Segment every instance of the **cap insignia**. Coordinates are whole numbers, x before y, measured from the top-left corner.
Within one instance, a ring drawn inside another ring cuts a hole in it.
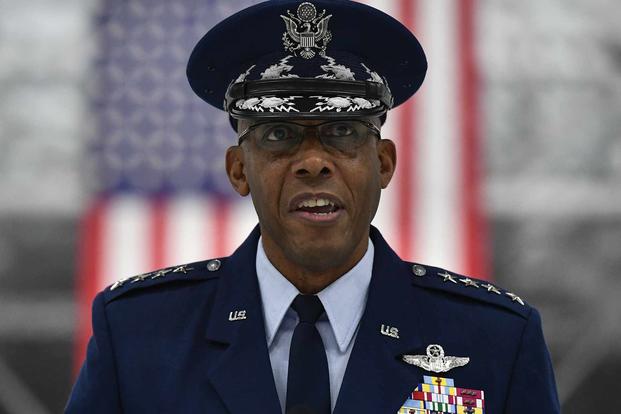
[[[326,12],[324,9],[318,16],[316,8],[311,2],[303,2],[298,7],[296,16],[287,9],[287,16],[281,15],[285,22],[286,28],[282,38],[285,49],[297,56],[299,54],[302,58],[309,59],[313,58],[317,54],[314,49],[318,49],[321,56],[325,55],[327,45],[332,37],[331,33],[328,29],[328,24],[332,15],[325,16]]]

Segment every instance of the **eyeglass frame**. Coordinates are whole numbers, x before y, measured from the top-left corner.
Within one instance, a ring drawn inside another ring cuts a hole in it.
[[[337,119],[330,120],[312,125],[307,125],[292,121],[277,121],[272,119],[251,125],[238,135],[238,145],[241,145],[250,133],[255,129],[263,125],[270,124],[274,124],[276,125],[281,124],[285,125],[289,124],[293,124],[304,128],[304,133],[307,128],[312,128],[317,129],[326,124],[344,122],[356,122],[361,124],[376,135],[377,139],[381,141],[381,130],[373,123],[364,119],[345,119],[341,120]],[[323,140],[321,134],[317,133],[316,135],[322,144],[325,145]]]

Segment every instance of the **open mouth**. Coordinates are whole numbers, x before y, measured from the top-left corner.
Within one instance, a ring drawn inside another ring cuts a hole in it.
[[[316,199],[308,199],[303,201],[298,204],[296,211],[300,211],[320,215],[328,215],[334,213],[339,210],[338,205],[332,201],[324,198],[320,198]]]
[[[332,196],[324,195],[305,195],[296,197],[292,203],[293,208],[292,209],[293,213],[303,218],[314,221],[324,222],[331,221],[337,218],[342,211],[342,208],[340,202]]]

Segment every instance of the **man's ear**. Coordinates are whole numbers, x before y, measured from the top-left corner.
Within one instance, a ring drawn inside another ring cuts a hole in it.
[[[382,189],[386,188],[390,182],[396,169],[396,147],[393,141],[386,139],[381,139],[377,145],[377,151],[380,164],[380,176]]]
[[[241,146],[232,146],[227,149],[226,156],[226,172],[233,189],[242,196],[247,196],[250,191],[246,175],[245,174],[244,153]]]

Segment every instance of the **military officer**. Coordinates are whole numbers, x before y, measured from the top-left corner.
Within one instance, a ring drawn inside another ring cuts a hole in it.
[[[371,224],[382,191],[391,182],[399,150],[380,134],[387,111],[412,97],[423,81],[427,67],[424,51],[409,30],[386,14],[362,4],[343,0],[284,0],[263,2],[233,15],[210,30],[196,45],[186,69],[191,87],[207,103],[226,110],[238,135],[238,143],[226,151],[226,170],[232,186],[241,196],[251,196],[260,222],[232,256],[172,267],[121,280],[98,294],[93,305],[93,333],[85,361],[66,408],[67,413],[376,413],[559,413],[559,407],[549,355],[543,337],[539,313],[517,295],[490,284],[446,270],[401,260]]]

